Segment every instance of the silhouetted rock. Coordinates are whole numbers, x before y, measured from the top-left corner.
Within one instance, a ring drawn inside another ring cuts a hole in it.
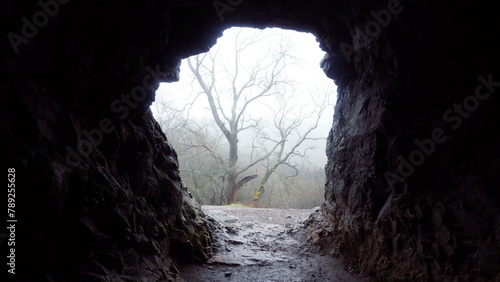
[[[180,59],[206,50],[213,45],[223,29],[235,25],[263,28],[273,26],[313,32],[328,55],[322,63],[323,70],[339,85],[338,102],[327,150],[328,159],[325,203],[309,222],[309,238],[325,246],[338,248],[349,257],[353,267],[382,280],[500,280],[500,215],[499,211],[500,163],[499,59],[498,16],[493,6],[469,1],[431,3],[420,1],[205,1],[44,1],[28,3],[10,0],[2,4],[0,62],[0,132],[1,158],[8,167],[16,168],[16,273],[26,281],[46,280],[99,281],[119,277],[123,279],[168,280],[177,277],[172,258],[202,262],[210,253],[210,234],[204,216],[188,194],[179,176],[176,154],[148,109],[159,81],[176,81]]]

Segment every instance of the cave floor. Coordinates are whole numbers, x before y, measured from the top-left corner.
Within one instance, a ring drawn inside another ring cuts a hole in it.
[[[204,265],[183,264],[179,265],[180,277],[189,282],[204,281],[236,281],[240,282],[249,281],[357,281],[369,281],[357,275],[344,270],[342,257],[334,257],[330,254],[331,250],[322,250],[308,245],[305,239],[305,229],[304,222],[315,209],[294,210],[243,208],[228,206],[203,206],[203,210],[215,223],[217,230],[214,235],[214,243],[215,251],[211,259]]]

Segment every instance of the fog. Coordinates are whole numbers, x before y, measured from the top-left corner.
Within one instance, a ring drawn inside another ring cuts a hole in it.
[[[241,60],[241,66],[251,65],[255,59],[270,51],[271,46],[278,41],[282,41],[290,47],[289,52],[293,62],[284,69],[286,78],[294,83],[286,90],[291,93],[288,103],[295,109],[290,115],[298,114],[314,102],[307,94],[311,93],[330,92],[330,100],[332,104],[323,112],[313,136],[322,140],[307,141],[303,147],[313,146],[316,148],[307,151],[307,160],[294,159],[301,165],[311,165],[317,167],[322,167],[326,164],[325,145],[331,127],[334,107],[336,100],[336,87],[333,81],[326,76],[320,67],[320,63],[325,53],[319,48],[319,44],[312,34],[274,28],[262,30],[247,28],[232,28],[225,31],[222,37],[218,39],[217,43],[211,50],[218,49],[219,54],[223,54],[221,61],[228,63],[217,66],[218,71],[224,68],[230,69],[234,53],[235,30],[241,31],[239,39],[248,40],[258,39],[258,43],[249,46]],[[194,76],[184,59],[181,65],[180,80],[174,83],[161,83],[156,93],[156,100],[150,108],[157,120],[161,120],[161,112],[164,107],[159,106],[158,103],[168,104],[168,109],[186,113],[192,118],[205,123],[214,121],[205,96],[199,94],[201,89],[194,80]],[[250,118],[262,118],[261,123],[269,125],[273,118],[272,111],[274,100],[270,97],[262,97],[258,102],[249,106],[247,112]],[[251,148],[252,132],[242,132],[238,139],[242,156]],[[311,124],[306,121],[303,125],[304,129]],[[265,65],[271,62],[262,61],[258,63]],[[230,103],[222,99],[222,103]]]

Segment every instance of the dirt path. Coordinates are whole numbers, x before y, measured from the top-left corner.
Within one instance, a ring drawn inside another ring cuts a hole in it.
[[[206,265],[180,265],[179,270],[182,278],[189,282],[226,281],[244,282],[249,281],[255,282],[266,281],[350,281],[369,281],[344,271],[341,259],[316,251],[305,242],[305,229],[303,223],[314,210],[289,210],[242,208],[227,206],[202,206],[205,213],[214,219],[218,230],[214,235],[216,252]]]

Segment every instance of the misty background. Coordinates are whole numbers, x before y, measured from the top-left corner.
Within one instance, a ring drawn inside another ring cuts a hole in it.
[[[207,54],[201,54],[182,61],[179,83],[161,83],[151,108],[153,114],[178,154],[181,177],[198,202],[202,204],[218,205],[234,203],[227,194],[231,175],[237,170],[248,169],[237,175],[236,183],[245,182],[236,189],[234,202],[255,206],[283,208],[310,208],[321,204],[324,194],[324,167],[327,160],[325,152],[326,140],[331,128],[337,91],[334,81],[327,78],[320,67],[321,60],[325,54],[312,34],[273,28],[263,30],[247,28],[232,28],[227,30]],[[214,118],[213,110],[217,111],[221,120],[229,130],[231,121],[230,112],[234,110],[242,113],[237,132],[237,142],[238,156],[235,164],[231,165],[228,140]],[[283,159],[286,154],[279,155],[280,146],[283,152],[289,152],[290,158],[269,173],[274,164]],[[209,106],[207,90],[212,92],[215,108]],[[285,138],[279,135],[290,127],[290,133]],[[236,106],[234,93],[242,93]],[[269,91],[260,97],[256,97],[268,86]],[[269,178],[263,187],[263,177],[270,174]],[[204,89],[200,82],[213,87]],[[254,177],[246,182],[242,181],[246,178]],[[195,68],[199,65],[197,78]]]

